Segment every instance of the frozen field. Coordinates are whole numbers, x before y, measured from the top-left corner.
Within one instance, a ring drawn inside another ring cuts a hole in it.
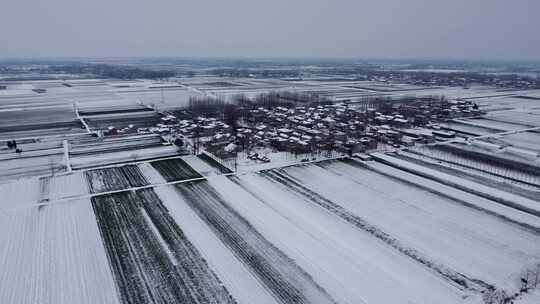
[[[408,303],[413,304],[483,304],[482,293],[491,289],[519,292],[521,278],[540,264],[540,143],[537,100],[517,91],[501,92],[485,87],[459,88],[427,87],[352,80],[316,80],[290,81],[275,79],[196,77],[167,82],[99,79],[16,82],[0,93],[0,303],[28,304],[85,303],[137,304],[158,303],[364,304]],[[288,153],[257,149],[258,154],[271,158],[271,163],[249,159],[244,152],[224,165],[210,155],[183,155],[159,135],[134,133],[135,129],[160,123],[161,111],[186,106],[190,96],[218,96],[228,98],[240,93],[252,96],[274,90],[316,93],[335,100],[357,99],[371,95],[446,95],[450,98],[473,98],[488,115],[442,122],[439,126],[460,132],[459,138],[385,154],[373,153],[374,161],[361,162],[338,153],[293,156]],[[101,137],[93,133],[113,126],[120,129],[133,125],[130,132]],[[517,297],[515,303],[531,303],[539,293]],[[22,153],[6,147],[7,140],[16,139]],[[47,89],[39,95],[31,89]]]
[[[404,246],[413,248],[424,255],[436,265],[444,265],[451,271],[462,274],[470,280],[467,285],[472,286],[478,283],[505,287],[515,285],[522,269],[535,262],[540,258],[539,236],[535,233],[507,223],[496,217],[488,216],[443,196],[433,194],[426,191],[352,165],[341,163],[334,163],[321,166],[295,167],[285,170],[278,171],[277,176],[281,175],[298,182],[315,192],[343,207],[354,215],[359,216],[403,243]],[[394,189],[390,193],[384,189]],[[491,258],[486,258],[487,253]]]
[[[85,199],[62,204],[30,207],[14,211],[0,211],[0,285],[0,303],[34,304],[36,303],[53,304],[85,303],[90,304],[101,303],[120,304],[111,271],[90,202]]]
[[[185,236],[156,195],[152,190],[142,190],[135,192],[128,192],[92,198],[92,203],[118,288],[123,303],[198,303],[202,304],[219,303],[235,303],[227,290],[208,266],[198,251]]]
[[[186,164],[177,158],[158,163],[97,169],[54,177],[23,180],[3,186],[13,199],[0,210],[0,216],[10,218],[8,227],[23,214],[27,221],[42,222],[45,228],[33,228],[46,234],[49,217],[62,216],[62,222],[53,222],[62,227],[77,214],[76,225],[92,227],[94,242],[100,241],[101,273],[92,274],[107,277],[97,283],[90,277],[83,287],[91,290],[109,282],[109,301],[124,303],[161,303],[151,299],[161,298],[170,303],[182,303],[188,299],[190,303],[251,303],[257,298],[262,303],[386,303],[404,300],[409,303],[478,303],[480,291],[491,286],[514,291],[521,272],[540,260],[540,219],[451,187],[439,186],[433,191],[412,185],[413,181],[426,187],[431,185],[406,172],[378,163],[363,167],[354,161],[331,161],[226,177],[216,171],[205,180],[165,186],[167,179],[174,182],[191,177],[196,170],[209,169],[189,157]],[[61,246],[72,246],[72,238],[59,233]],[[105,294],[85,293],[83,304]],[[9,299],[20,296],[10,289],[0,294]],[[13,255],[5,253],[4,261],[14,264]],[[86,257],[79,267],[86,263],[96,263],[95,258]],[[67,231],[83,238],[75,226]],[[74,277],[89,271],[75,268]],[[141,186],[149,188],[133,191],[121,191]],[[27,196],[16,195],[25,186]],[[82,287],[77,287],[72,296],[79,296]],[[62,187],[72,190],[61,195]],[[88,218],[80,220],[84,209]],[[64,301],[52,298],[51,303]],[[33,296],[45,297],[35,292]]]

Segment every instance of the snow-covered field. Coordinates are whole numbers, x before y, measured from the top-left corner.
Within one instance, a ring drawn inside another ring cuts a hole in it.
[[[401,241],[403,245],[417,250],[436,265],[441,264],[454,271],[462,274],[474,282],[515,289],[522,270],[530,264],[540,260],[540,235],[503,221],[496,217],[490,216],[449,199],[372,172],[341,163],[333,163],[328,165],[288,168],[277,173],[299,182],[304,186],[337,204]]]
[[[92,203],[117,286],[123,303],[187,303],[202,304],[235,303],[232,297],[202,257],[199,252],[186,237],[152,189],[133,191],[95,197],[92,198]]]
[[[79,168],[79,169],[103,166],[120,163],[137,162],[154,158],[168,157],[177,155],[177,149],[172,146],[160,146],[156,147],[122,151],[109,153],[105,151],[101,153],[83,156],[71,157],[71,163],[74,168]]]
[[[296,261],[340,303],[390,303],[402,301],[412,303],[454,303],[466,294],[459,286],[444,279],[433,271],[396,250],[367,231],[361,229],[317,204],[309,197],[263,176],[251,174],[241,176],[236,182],[238,186],[232,186],[230,181],[210,181],[231,203],[248,220],[264,235]],[[239,196],[243,199],[233,199]]]
[[[117,296],[115,285],[91,205],[88,199],[44,206],[29,207],[13,211],[0,211],[0,303],[35,304],[67,304],[76,303],[87,304],[104,303],[116,304],[120,302]]]
[[[298,81],[196,77],[175,82],[84,80],[52,81],[16,84],[0,95],[0,140],[18,139],[22,154],[0,147],[0,303],[35,304],[84,303],[237,303],[241,304],[342,303],[481,304],[483,291],[494,288],[512,294],[519,291],[521,277],[540,263],[540,195],[539,130],[537,100],[515,97],[528,92],[498,92],[489,88],[432,88],[358,81]],[[134,119],[143,124],[159,117],[149,106],[162,110],[186,105],[190,96],[200,95],[229,97],[242,92],[251,96],[271,90],[313,91],[338,100],[374,94],[445,94],[450,98],[473,98],[489,115],[452,121],[440,126],[459,130],[470,139],[434,144],[388,154],[373,154],[375,161],[363,162],[334,155],[295,155],[263,149],[255,150],[271,162],[249,159],[244,152],[226,168],[204,156],[179,156],[177,149],[156,135],[129,135],[99,138],[82,128],[77,113],[97,129],[111,125],[122,126]],[[516,297],[516,303],[537,303],[538,293]],[[32,88],[44,88],[48,91],[37,95]]]

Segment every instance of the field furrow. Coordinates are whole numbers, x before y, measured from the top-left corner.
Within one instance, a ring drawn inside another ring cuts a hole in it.
[[[127,189],[133,187],[139,187],[148,185],[148,182],[138,167],[134,165],[127,165],[129,166],[115,167],[85,171],[86,180],[91,193],[97,193],[104,192]]]
[[[143,190],[136,192],[127,192],[91,198],[94,209],[120,294],[124,303],[236,303],[208,266],[197,250],[187,239],[171,217],[159,199],[152,190]]]
[[[248,265],[251,270],[267,287],[281,303],[334,303],[329,295],[312,280],[310,276],[306,273],[292,260],[268,241],[243,218],[239,214],[229,207],[226,201],[206,182],[195,182],[187,184],[177,185],[177,189],[191,207],[213,230],[217,235],[241,261]]]
[[[167,182],[177,181],[202,177],[202,176],[183,160],[179,158],[170,159],[152,162],[151,165],[164,177]]]
[[[277,175],[288,178],[283,181],[293,188],[297,184],[308,189],[339,206],[351,215],[362,218],[394,238],[406,248],[411,248],[436,265],[441,265],[476,282],[516,290],[518,286],[518,278],[524,269],[540,260],[540,235],[535,231],[507,222],[496,216],[487,216],[482,211],[468,207],[445,196],[439,195],[383,175],[340,162],[331,162],[317,166],[300,166],[277,170]],[[517,221],[522,216],[532,222],[539,222],[530,216],[522,215],[516,210],[507,210],[514,213],[514,217]],[[399,175],[399,171],[392,174]]]
[[[419,303],[455,303],[462,297],[466,297],[468,293],[460,289],[457,284],[452,284],[369,234],[360,230],[313,203],[306,197],[287,187],[258,174],[247,174],[237,177],[218,177],[209,179],[209,183],[245,218],[266,238],[291,258],[331,295],[338,303],[392,303],[396,302]],[[391,293],[384,292],[392,289]]]

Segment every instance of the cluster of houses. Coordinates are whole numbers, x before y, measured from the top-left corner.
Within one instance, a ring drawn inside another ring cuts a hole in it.
[[[460,72],[456,71],[451,73],[445,73],[429,72],[429,70],[422,71],[388,70],[374,70],[370,71],[363,71],[360,77],[365,80],[376,81],[386,83],[403,83],[421,86],[441,86],[462,87],[469,90],[469,84],[489,86],[500,88],[517,89],[537,89],[540,85],[540,77],[536,76],[528,76],[517,74],[503,73],[499,74],[495,73],[480,73],[465,71]]]
[[[172,115],[167,115],[162,118],[162,122],[149,131],[172,137],[178,146],[191,146],[196,154],[201,147],[219,157],[227,158],[240,151],[251,152],[259,148],[267,148],[299,154],[332,151],[348,154],[364,152],[376,149],[380,143],[396,147],[413,145],[417,142],[430,142],[439,139],[453,138],[455,133],[439,129],[434,123],[449,118],[478,115],[477,106],[467,101],[393,104],[379,109],[361,109],[353,104],[340,103],[327,105],[265,108],[261,107],[249,110],[239,120],[236,129],[216,117],[199,117],[191,119],[178,119]]]

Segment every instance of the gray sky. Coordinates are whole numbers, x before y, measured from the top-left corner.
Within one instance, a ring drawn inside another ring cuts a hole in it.
[[[129,56],[312,57],[435,58],[506,59],[540,60],[540,0],[297,0],[274,0],[270,1],[250,0],[192,0],[2,0],[0,6],[0,57]]]

